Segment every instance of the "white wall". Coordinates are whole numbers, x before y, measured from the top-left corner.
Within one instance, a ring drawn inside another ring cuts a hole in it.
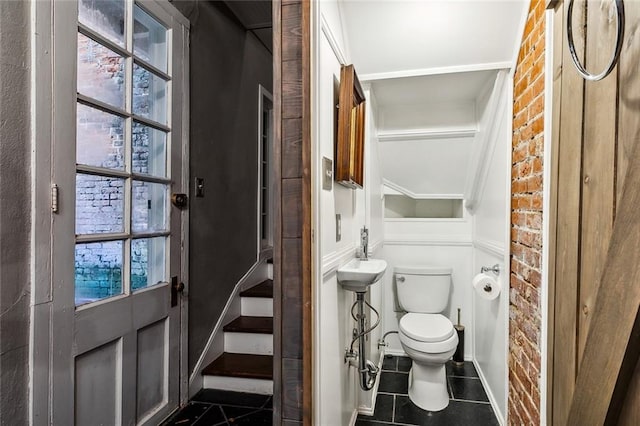
[[[343,362],[344,352],[350,340],[350,332],[346,325],[349,320],[349,309],[354,299],[352,294],[341,289],[337,281],[335,270],[347,259],[355,255],[355,222],[356,198],[353,191],[334,182],[332,191],[320,190],[320,221],[316,226],[316,232],[320,237],[319,258],[321,274],[318,291],[318,319],[319,337],[317,346],[320,352],[317,373],[320,387],[316,406],[319,413],[319,424],[348,424],[356,404],[356,375],[354,369]],[[320,44],[319,81],[318,91],[319,103],[319,134],[320,158],[325,157],[334,160],[333,150],[334,108],[334,79],[339,80],[340,66],[326,38],[321,34]],[[336,241],[336,214],[342,214],[342,241]]]
[[[403,314],[397,306],[393,270],[397,265],[423,265],[446,266],[453,268],[453,287],[445,314],[455,323],[457,319],[457,307],[462,309],[461,323],[466,326],[465,341],[465,359],[474,361],[499,419],[504,421],[507,399],[508,272],[508,241],[510,158],[510,80],[502,70],[478,92],[474,106],[477,116],[476,131],[464,153],[468,166],[462,159],[451,157],[452,147],[437,146],[438,140],[386,142],[380,144],[384,178],[391,180],[390,174],[396,175],[394,183],[418,193],[440,192],[437,186],[425,187],[424,177],[431,174],[430,178],[444,192],[465,193],[465,197],[472,192],[475,203],[472,210],[465,209],[463,219],[415,219],[385,218],[385,238],[383,257],[389,262],[389,271],[384,280],[384,331],[398,330],[398,322]],[[491,266],[498,263],[503,271],[498,278],[506,290],[493,302],[476,297],[471,285],[472,277],[479,272],[482,266]],[[389,335],[387,353],[402,354],[402,348],[396,335]],[[399,152],[407,146],[414,152],[411,160],[398,160]],[[463,183],[467,173],[472,185]],[[433,148],[428,156],[423,147]]]
[[[423,194],[430,195],[435,194],[448,195],[463,194],[466,180],[470,153],[474,141],[474,137],[459,137],[427,140],[388,141],[380,144],[382,171],[385,179],[415,194]]]
[[[354,323],[349,311],[356,295],[342,289],[337,281],[336,270],[354,257],[359,241],[359,229],[366,224],[370,231],[370,254],[388,260],[388,271],[381,281],[370,288],[368,299],[382,313],[382,324],[369,338],[367,358],[378,363],[380,354],[376,344],[382,333],[398,329],[398,321],[402,314],[396,305],[393,268],[398,265],[430,265],[451,267],[453,271],[450,299],[444,314],[456,323],[458,307],[462,310],[461,322],[465,327],[465,359],[474,359],[499,416],[503,418],[506,405],[506,375],[507,291],[494,304],[476,300],[471,285],[472,278],[481,266],[501,263],[503,270],[508,259],[507,210],[509,125],[507,108],[501,110],[504,116],[501,123],[489,123],[487,112],[493,83],[485,83],[486,74],[474,77],[476,91],[471,102],[462,96],[449,103],[438,102],[440,106],[410,103],[392,107],[376,103],[376,85],[363,84],[367,100],[365,167],[365,190],[351,190],[334,183],[331,190],[321,190],[321,157],[334,160],[334,120],[335,114],[334,83],[339,80],[340,63],[350,63],[349,41],[343,28],[342,10],[349,5],[331,0],[314,3],[314,59],[316,81],[312,90],[314,118],[312,133],[315,138],[312,171],[315,177],[314,203],[317,207],[314,219],[315,299],[316,342],[318,350],[315,356],[314,423],[321,425],[347,425],[354,417],[355,410],[367,411],[373,408],[373,392],[360,391],[357,371],[344,362],[344,354],[350,342]],[[431,187],[416,188],[415,193],[463,193],[469,158],[477,133],[485,134],[492,124],[505,127],[487,159],[490,163],[473,214],[464,209],[463,219],[383,219],[384,201],[381,195],[383,178],[389,178],[380,163],[390,161],[409,173],[406,185],[416,184],[415,176],[426,171],[433,174],[427,180]],[[421,159],[409,165],[407,159],[394,159],[391,148],[413,143],[431,150],[407,157]],[[389,335],[386,353],[403,354],[396,335]],[[390,134],[424,133],[417,142],[401,137],[391,142]],[[461,140],[430,137],[429,132],[456,133]],[[336,241],[336,214],[341,214],[343,239]],[[487,89],[480,92],[479,83]]]
[[[421,104],[397,104],[380,108],[380,125],[379,129],[386,132],[429,129],[432,130],[467,129],[474,126],[476,122],[474,106],[473,102],[465,100],[457,101],[446,101],[435,103],[430,101],[427,103],[423,102],[428,98],[424,98]]]
[[[380,100],[378,128],[381,142],[380,148],[384,180],[420,197],[463,194],[470,167],[470,158],[477,140],[478,122],[484,105],[477,105],[476,99],[489,89],[489,94],[496,74],[494,70],[380,80],[374,81],[372,85]]]
[[[475,331],[473,354],[478,371],[481,376],[498,417],[503,422],[506,417],[507,397],[507,353],[509,281],[509,235],[508,228],[509,216],[510,172],[510,136],[511,128],[509,119],[511,114],[509,88],[512,80],[508,77],[504,82],[497,118],[491,125],[497,126],[496,138],[489,143],[486,160],[488,164],[486,176],[474,210],[473,225],[473,274],[479,273],[482,266],[491,266],[497,263],[501,269],[498,279],[503,289],[497,300],[487,301],[473,294],[473,320]]]
[[[374,115],[375,102],[370,92],[366,87],[367,107],[365,146],[365,176],[364,189],[355,190],[344,187],[334,182],[331,190],[321,190],[323,156],[334,161],[334,122],[335,116],[334,85],[340,76],[340,60],[346,57],[340,22],[339,11],[335,2],[319,2],[316,10],[322,14],[316,22],[316,29],[318,48],[315,98],[316,124],[313,134],[318,139],[314,144],[318,150],[314,155],[314,169],[316,185],[314,199],[318,206],[314,229],[317,238],[314,253],[316,268],[315,282],[316,342],[317,351],[315,360],[314,423],[320,425],[347,425],[360,405],[365,410],[372,408],[372,391],[364,392],[360,390],[357,369],[344,362],[345,350],[349,347],[355,322],[350,315],[350,309],[355,300],[355,293],[343,290],[337,281],[336,270],[355,256],[359,241],[359,229],[365,225],[369,228],[370,254],[377,257],[382,239],[382,220],[381,181],[375,132]],[[368,347],[367,358],[377,364],[381,356],[376,344],[381,332],[380,327],[370,335]],[[382,293],[380,284],[374,284],[369,291],[369,302],[381,312]],[[341,215],[341,240],[336,242],[336,213]],[[373,321],[375,315],[367,313],[368,318]]]
[[[452,268],[452,287],[448,304],[443,314],[455,323],[457,319],[457,307],[462,311],[462,324],[466,326],[465,339],[465,358],[471,360],[472,350],[473,325],[471,319],[471,296],[470,286],[472,271],[471,217],[467,215],[462,219],[385,219],[385,240],[382,257],[388,262],[388,272],[384,278],[384,331],[397,331],[400,319],[403,314],[397,306],[393,268],[397,266],[440,266]],[[387,337],[388,346],[385,352],[399,355],[404,353],[396,334],[392,334]]]

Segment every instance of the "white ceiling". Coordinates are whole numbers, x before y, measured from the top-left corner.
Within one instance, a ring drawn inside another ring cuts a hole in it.
[[[372,86],[378,104],[386,106],[399,106],[425,104],[433,104],[447,102],[475,102],[481,91],[491,79],[495,79],[496,71],[478,71],[471,72],[444,74],[402,78],[379,80],[373,81]]]
[[[346,42],[352,63],[357,64],[357,71],[362,79],[377,78],[379,74],[392,73],[405,73],[413,70],[422,75],[424,70],[462,67],[491,68],[486,65],[512,63],[519,43],[522,17],[529,5],[529,0],[340,0],[339,5],[343,20]]]
[[[342,39],[349,62],[353,63],[361,80],[370,82],[376,102],[377,129],[379,133],[405,135],[409,132],[451,131],[456,132],[476,129],[498,69],[510,68],[518,53],[523,22],[529,6],[529,0],[337,0],[342,30],[337,38]],[[424,195],[447,195],[463,193],[475,136],[457,137],[444,137],[388,140],[379,144],[380,163],[383,178],[413,193]],[[328,15],[328,19],[335,30],[335,19]]]
[[[496,77],[496,71],[479,71],[373,81],[372,87],[377,101],[378,134],[408,131],[455,131],[477,129],[479,120],[483,113],[485,101]],[[384,178],[416,194],[463,194],[474,140],[472,135],[468,137],[441,137],[381,142],[379,146],[382,174]]]
[[[442,195],[463,194],[468,167],[469,155],[473,141],[473,137],[466,138],[456,138],[422,141],[411,141],[379,143],[379,153],[383,177],[391,182],[416,194],[423,195],[429,195],[438,194]]]

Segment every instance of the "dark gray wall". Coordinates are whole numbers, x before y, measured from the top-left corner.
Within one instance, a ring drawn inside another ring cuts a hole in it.
[[[189,370],[192,371],[236,283],[257,260],[257,157],[258,83],[272,92],[272,55],[251,33],[246,31],[224,4],[217,2],[177,1],[172,3],[191,21],[190,38],[190,82],[191,88],[190,117],[191,175],[190,231],[189,334]],[[193,189],[195,177],[205,178],[205,198],[196,198]]]
[[[29,2],[15,1],[0,1],[0,425],[19,425],[28,424],[29,311],[30,295],[30,150],[30,100]]]

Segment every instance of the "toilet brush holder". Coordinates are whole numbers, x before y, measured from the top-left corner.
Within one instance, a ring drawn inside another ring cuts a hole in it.
[[[464,365],[464,331],[465,327],[459,324],[454,326],[455,329],[458,336],[458,344],[455,352],[453,356],[453,361],[455,365],[460,366]]]
[[[453,360],[454,364],[458,366],[462,366],[464,362],[464,331],[465,327],[461,325],[460,318],[461,314],[461,310],[462,309],[458,308],[458,320],[456,325],[454,325],[454,330],[455,328],[458,338],[458,344],[455,352],[453,356]]]

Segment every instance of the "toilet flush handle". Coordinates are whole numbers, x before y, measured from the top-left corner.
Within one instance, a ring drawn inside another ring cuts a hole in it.
[[[403,282],[405,281],[405,277],[403,276],[397,276],[396,279],[398,282]]]

